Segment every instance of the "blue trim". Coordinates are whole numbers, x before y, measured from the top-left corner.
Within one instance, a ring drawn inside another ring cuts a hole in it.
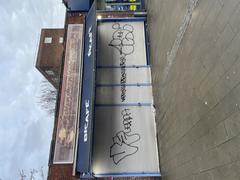
[[[133,84],[124,84],[124,86],[136,87],[147,86],[152,86],[152,84],[150,83],[137,83]],[[96,84],[96,87],[116,87],[123,86],[121,84]]]
[[[133,106],[138,107],[149,107],[154,105],[151,103],[123,103],[121,104],[95,104],[95,107],[122,107],[127,106],[128,107],[130,106],[133,107],[131,106],[135,107]]]
[[[85,179],[94,179],[93,173],[91,172],[84,174],[80,174],[80,178]]]
[[[115,18],[106,18],[98,19],[98,22],[112,22],[116,21],[123,22],[140,21],[145,21],[148,19],[145,17],[126,17],[122,18],[124,17],[119,18],[113,17]]]
[[[145,43],[146,53],[147,65],[150,65],[151,64],[150,59],[150,44],[149,39],[147,26],[147,22],[145,22],[144,25],[145,39]]]
[[[148,65],[127,65],[129,66],[125,66],[125,68],[149,68],[152,66]],[[104,65],[106,66],[98,65],[97,68],[102,69],[107,68],[111,68],[111,69],[115,68],[119,68],[119,69],[123,67],[119,66],[112,66]]]
[[[80,12],[78,11],[88,12],[91,7],[92,1],[93,0],[72,0],[68,2],[67,1],[68,11],[71,12],[78,12],[76,11]]]
[[[79,137],[78,141],[77,162],[77,172],[79,172],[81,176],[88,176],[92,174],[92,136],[93,122],[92,124],[93,119],[95,92],[95,84],[96,50],[96,6],[94,2],[86,18],[84,45],[83,73],[82,82],[82,93],[79,125]]]
[[[92,130],[93,128],[92,135],[92,148],[94,148],[94,136],[95,132],[94,134],[95,130],[95,121],[96,111],[95,106],[94,104],[93,117],[93,125]],[[97,36],[98,38],[98,29],[96,25],[96,59],[95,63],[96,61],[95,68],[96,69],[95,73],[96,75],[97,73],[97,61],[98,53],[97,48],[98,40]],[[94,102],[96,102],[96,84],[95,84],[94,91],[95,93]],[[92,168],[91,166],[91,170],[92,174],[91,172],[92,177],[94,177],[93,175]],[[96,82],[97,82],[97,78],[95,74],[95,83]],[[93,159],[92,162],[91,164],[93,164]],[[93,152],[92,155],[93,157]],[[89,178],[91,178],[90,176]]]
[[[161,173],[160,172],[146,173],[142,172],[141,174],[141,172],[137,173],[129,173],[125,172],[127,173],[114,173],[98,174],[94,174],[94,177],[102,178],[105,177],[161,177]]]
[[[141,0],[141,8],[142,10],[146,9],[145,6],[145,0]]]

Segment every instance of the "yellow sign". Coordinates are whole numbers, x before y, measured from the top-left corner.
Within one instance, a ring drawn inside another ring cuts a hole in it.
[[[137,6],[135,5],[130,5],[130,10],[132,11],[136,11],[137,10]]]

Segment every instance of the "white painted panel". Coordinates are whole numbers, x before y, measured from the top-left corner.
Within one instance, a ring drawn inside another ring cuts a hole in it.
[[[144,22],[106,22],[98,24],[98,49],[97,66],[119,66],[121,62],[127,65],[146,65],[146,52],[145,39]]]
[[[128,86],[124,87],[127,89],[123,89],[123,87],[119,86],[115,86],[113,87],[100,87],[96,88],[96,104],[119,104],[124,103],[122,104],[131,103],[153,103],[152,91],[152,87],[150,86],[139,86],[141,87],[135,86]]]
[[[97,69],[97,84],[119,84],[124,81],[125,81],[126,84],[143,84],[141,83],[147,84],[151,84],[151,76],[150,67],[143,67],[141,68],[124,68],[126,69],[118,68],[101,68]]]
[[[94,174],[133,173],[159,173],[159,164],[156,135],[154,113],[154,108],[150,106],[148,107],[97,107],[96,109],[95,122],[93,164],[93,170]]]
[[[144,28],[144,22],[105,22],[98,25],[98,59],[96,98],[95,117],[93,161],[93,172],[95,176],[121,174],[125,175],[133,173],[137,173],[142,174],[146,173],[151,174],[159,174],[159,162],[156,135],[155,112],[152,106],[153,100],[150,68],[134,68],[129,66],[146,66],[146,54]],[[139,102],[144,106],[137,106]],[[137,84],[141,86],[133,86]]]

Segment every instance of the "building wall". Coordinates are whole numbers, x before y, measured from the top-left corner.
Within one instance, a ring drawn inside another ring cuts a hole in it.
[[[51,165],[49,168],[48,176],[48,180],[75,180],[78,178],[72,177],[72,170],[73,168],[71,164],[67,165]]]
[[[194,9],[194,4],[189,4],[194,0],[147,0],[149,26],[151,47],[151,55],[155,102],[157,109],[157,118],[158,142],[160,149],[160,160],[163,179],[172,180],[239,180],[240,174],[240,113],[239,109],[240,101],[240,58],[240,0],[199,0]]]
[[[86,21],[85,20],[86,13],[76,12],[66,12],[65,26],[67,26],[69,24],[82,24]]]
[[[63,44],[64,36],[64,29],[42,29],[40,39],[38,53],[36,65],[37,69],[48,79],[50,83],[52,83],[55,88],[59,87],[58,86],[61,62],[62,62],[63,47],[64,43]]]

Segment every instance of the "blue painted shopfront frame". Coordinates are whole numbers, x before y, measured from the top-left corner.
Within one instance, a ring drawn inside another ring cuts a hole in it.
[[[84,177],[88,178],[92,176],[92,167],[91,169],[92,161],[92,154],[93,132],[94,106],[95,92],[95,79],[96,45],[96,31],[97,27],[96,16],[96,5],[94,2],[86,18],[85,31],[84,40],[83,73],[82,86],[81,103],[80,105],[81,109],[80,111],[79,130],[78,148],[77,153],[77,172],[81,174],[79,175],[84,178]]]
[[[67,6],[70,12],[71,11],[79,11],[88,12],[91,7],[91,5],[93,1],[94,0],[70,0],[67,2]]]

